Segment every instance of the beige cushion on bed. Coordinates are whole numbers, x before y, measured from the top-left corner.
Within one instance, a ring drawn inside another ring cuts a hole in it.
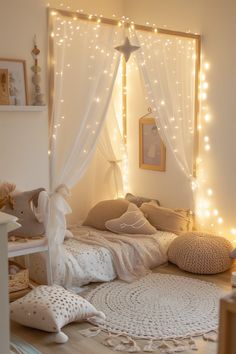
[[[166,231],[171,232],[178,234],[182,234],[184,232],[192,230],[192,217],[190,214],[189,210],[177,209],[170,209],[162,207],[157,206],[152,202],[148,203],[143,203],[140,208],[152,226],[153,226],[158,230]]]
[[[160,205],[160,202],[157,200],[149,198],[142,197],[133,195],[134,194],[128,193],[127,193],[125,197],[129,202],[133,203],[139,207],[144,203],[145,203],[152,201],[156,201],[154,202],[158,205]]]
[[[100,230],[107,230],[105,225],[106,221],[116,218],[120,217],[121,215],[127,211],[129,203],[127,200],[123,199],[117,199],[115,200],[108,200],[102,201],[98,203],[90,210],[86,219],[83,224],[83,225],[88,226],[90,226]]]
[[[74,321],[82,321],[92,317],[97,316],[101,318],[106,317],[103,313],[96,310],[95,307],[86,300],[80,296],[66,290],[59,286],[47,286],[43,285],[35,288],[25,296],[11,303],[10,308],[10,313],[11,319],[23,325],[49,332],[60,332],[61,328],[67,324]]]
[[[105,224],[106,228],[115,233],[122,234],[122,233],[133,234],[152,234],[156,233],[156,229],[150,224],[143,214],[135,204],[130,203],[130,204],[127,211],[120,217],[112,220],[107,221]]]

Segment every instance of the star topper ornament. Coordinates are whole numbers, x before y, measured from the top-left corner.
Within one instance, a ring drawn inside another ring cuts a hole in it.
[[[115,47],[115,49],[123,54],[126,62],[128,62],[129,59],[131,54],[135,51],[141,48],[139,46],[135,46],[131,44],[129,38],[127,37],[125,37],[125,40],[123,44],[119,46]]]

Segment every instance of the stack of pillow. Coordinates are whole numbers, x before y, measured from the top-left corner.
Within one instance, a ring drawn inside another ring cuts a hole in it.
[[[102,201],[97,204],[90,210],[86,219],[82,225],[93,227],[100,230],[108,230],[120,234],[154,234],[158,230],[171,232],[179,235],[187,231],[192,231],[192,215],[189,210],[179,209],[170,209],[161,207],[159,201],[141,197],[137,197],[129,193],[128,192],[125,199],[108,200]]]

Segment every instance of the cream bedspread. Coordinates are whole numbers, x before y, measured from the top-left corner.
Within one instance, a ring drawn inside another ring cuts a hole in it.
[[[113,265],[118,278],[127,282],[131,282],[140,277],[150,273],[150,269],[157,265],[157,262],[165,262],[167,259],[165,250],[163,250],[162,245],[160,241],[160,237],[156,237],[156,235],[126,234],[119,235],[114,233],[101,231],[92,229],[84,230],[84,234],[76,228],[71,230],[76,240],[89,245],[106,248],[112,254]]]
[[[67,259],[66,272],[60,275],[60,283],[65,285],[70,277],[70,283],[75,287],[84,285],[93,282],[114,280],[117,276],[126,281],[132,281],[135,277],[143,275],[148,273],[150,269],[160,265],[167,261],[167,252],[170,244],[177,235],[167,232],[158,231],[153,235],[117,235],[111,232],[96,230],[92,228],[80,226],[71,228],[74,237],[66,240],[63,245]],[[45,272],[43,269],[42,255],[34,257],[34,261],[30,272],[33,279],[41,282],[45,280]]]

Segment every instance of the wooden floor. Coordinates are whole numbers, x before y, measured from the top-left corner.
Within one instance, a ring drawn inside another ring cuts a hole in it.
[[[50,334],[37,330],[24,327],[12,322],[11,327],[12,333],[35,346],[40,351],[44,354],[94,354],[92,353],[101,354],[111,354],[115,352],[101,344],[103,337],[106,338],[103,334],[96,337],[86,338],[79,334],[79,330],[91,327],[91,325],[86,323],[76,324],[78,323],[71,324],[62,329],[69,337],[69,341],[65,344],[57,344],[51,343],[52,338]],[[181,271],[175,266],[170,264],[166,264],[154,270],[156,272],[171,274],[183,275],[189,277],[200,279],[214,283],[229,292],[232,290],[230,283],[231,272],[236,270],[236,263],[229,271],[213,276],[197,276]],[[200,338],[197,338],[196,341],[198,348],[197,354],[217,354],[217,343],[207,342]],[[184,354],[192,354],[194,351],[189,351]],[[156,351],[155,354],[161,354],[161,351]],[[140,341],[141,347],[142,345],[142,341]]]

